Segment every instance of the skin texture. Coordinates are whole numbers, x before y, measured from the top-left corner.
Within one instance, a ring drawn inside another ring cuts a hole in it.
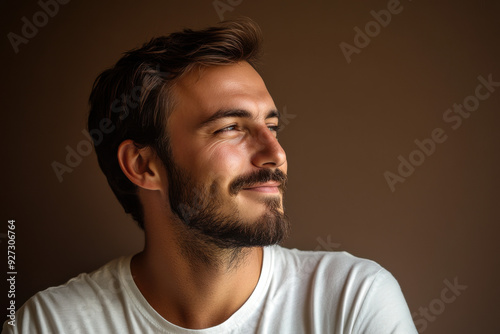
[[[245,61],[235,64],[197,69],[183,76],[174,87],[176,105],[167,123],[173,161],[199,184],[209,185],[216,183],[219,187],[218,195],[221,199],[220,214],[231,214],[236,208],[244,224],[251,224],[268,212],[269,208],[265,201],[271,198],[279,202],[278,210],[283,212],[282,193],[275,181],[247,186],[235,193],[231,193],[231,183],[239,177],[264,169],[287,171],[286,156],[276,137],[278,121],[275,105],[260,75]],[[167,171],[158,157],[150,148],[138,148],[129,139],[120,144],[118,155],[120,165],[126,176],[139,187],[138,193],[144,208],[146,239],[145,250],[132,258],[131,268],[135,283],[153,308],[168,321],[183,327],[197,329],[212,327],[225,321],[248,299],[259,279],[262,261],[262,247],[251,247],[235,250],[222,249],[200,240],[186,230],[172,212],[169,203]],[[197,261],[182,250],[186,243],[210,255],[210,261]],[[226,116],[217,118],[221,113]]]

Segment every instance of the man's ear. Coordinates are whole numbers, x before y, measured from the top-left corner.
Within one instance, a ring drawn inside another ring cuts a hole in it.
[[[131,182],[144,189],[151,190],[157,190],[161,189],[161,181],[160,170],[161,166],[158,158],[152,148],[148,147],[140,147],[132,140],[128,139],[121,143],[118,149],[117,155],[118,161],[122,171]]]

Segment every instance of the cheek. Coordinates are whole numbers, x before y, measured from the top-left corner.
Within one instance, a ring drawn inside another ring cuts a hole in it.
[[[199,164],[205,174],[208,172],[213,175],[208,176],[212,179],[217,179],[222,184],[227,184],[237,176],[244,173],[248,158],[241,147],[226,145],[218,145],[208,149],[205,156],[200,159]]]
[[[249,158],[245,147],[245,143],[240,141],[218,141],[208,144],[200,140],[199,142],[193,141],[187,145],[177,145],[174,155],[175,161],[183,168],[189,171],[192,176],[199,182],[210,184],[215,181],[222,187],[227,187],[234,178],[244,173],[248,168],[248,164]]]

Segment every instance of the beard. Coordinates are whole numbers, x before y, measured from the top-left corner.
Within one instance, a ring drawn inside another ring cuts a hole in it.
[[[170,159],[167,167],[169,186],[169,202],[171,210],[182,225],[184,244],[183,249],[191,254],[200,253],[201,249],[194,250],[193,247],[213,245],[220,249],[233,250],[239,250],[245,247],[267,246],[281,243],[288,235],[290,227],[289,220],[282,207],[282,197],[286,188],[287,176],[280,170],[262,169],[253,173],[239,176],[230,183],[227,196],[223,196],[223,190],[217,181],[207,184],[196,182],[187,171],[183,170]],[[255,219],[246,219],[241,216],[234,198],[243,188],[270,181],[280,182],[279,190],[282,196],[263,197],[261,201],[266,207],[265,213]]]

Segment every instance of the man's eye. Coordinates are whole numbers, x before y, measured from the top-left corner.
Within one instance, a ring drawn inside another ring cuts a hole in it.
[[[280,128],[280,126],[278,125],[268,125],[269,130],[271,130],[273,132],[278,132],[278,131]]]
[[[232,126],[228,126],[223,128],[216,131],[215,130],[215,134],[220,133],[227,132],[231,131],[236,130],[237,126],[235,125],[230,125]]]

